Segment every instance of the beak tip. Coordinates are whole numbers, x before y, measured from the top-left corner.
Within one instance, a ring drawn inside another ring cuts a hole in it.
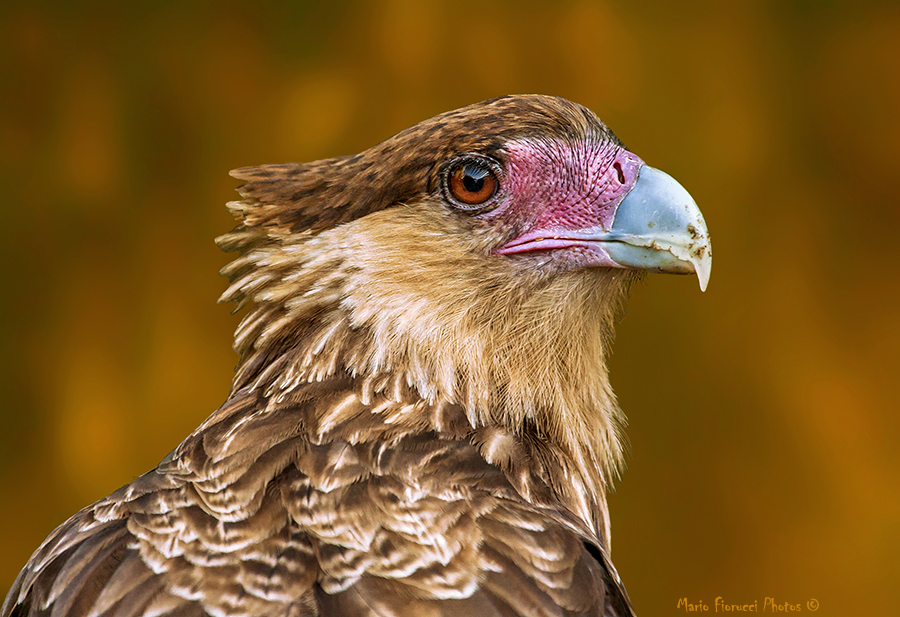
[[[712,262],[710,246],[707,238],[707,242],[696,251],[700,254],[692,258],[691,261],[698,279],[702,293],[706,291],[711,273],[711,266]]]
[[[698,270],[697,275],[701,291],[701,292],[705,292],[707,288],[710,274],[710,272],[708,268],[704,270]]]

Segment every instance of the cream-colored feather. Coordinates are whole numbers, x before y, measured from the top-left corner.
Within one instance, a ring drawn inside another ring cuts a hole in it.
[[[344,370],[372,381],[380,376],[402,380],[431,407],[448,403],[463,405],[472,428],[499,426],[518,434],[528,427],[558,446],[571,481],[556,488],[569,506],[594,528],[605,533],[607,522],[599,517],[608,482],[615,476],[623,458],[622,418],[609,382],[606,365],[615,321],[635,275],[627,270],[584,269],[558,274],[488,254],[490,239],[442,212],[430,201],[394,206],[318,234],[270,235],[225,270],[248,271],[224,293],[222,300],[252,300],[253,306],[237,330],[236,349],[243,357],[234,386],[264,388],[270,400],[283,403],[299,385],[324,379]],[[249,372],[272,348],[278,348],[278,360],[254,375]],[[222,244],[241,241],[225,235]]]

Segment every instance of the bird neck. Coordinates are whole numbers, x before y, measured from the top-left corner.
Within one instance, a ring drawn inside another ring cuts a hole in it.
[[[614,279],[620,274],[595,268],[543,277],[510,277],[508,270],[493,269],[468,251],[457,251],[451,233],[429,234],[427,219],[405,228],[425,230],[398,238],[389,210],[315,235],[296,234],[243,253],[226,273],[235,281],[222,298],[254,303],[236,332],[235,349],[242,355],[233,388],[261,390],[273,404],[289,400],[296,388],[343,373],[355,376],[361,390],[408,389],[428,408],[460,405],[472,430],[496,427],[517,443],[545,444],[536,455],[553,458],[565,481],[545,478],[568,508],[605,537],[605,493],[621,462],[623,445],[620,412],[610,386],[606,362],[616,313],[628,286]],[[488,449],[486,459],[503,467],[505,453]],[[440,425],[422,418],[428,430],[442,431]],[[405,214],[414,219],[419,213],[412,207]]]

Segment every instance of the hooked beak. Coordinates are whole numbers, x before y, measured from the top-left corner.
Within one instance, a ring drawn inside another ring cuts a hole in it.
[[[702,291],[706,290],[711,270],[711,245],[708,231],[701,212],[688,192],[674,178],[659,170],[645,165],[640,168],[637,181],[618,206],[610,230],[596,235],[593,239],[602,243],[609,258],[621,267],[647,270],[658,272],[696,274]]]

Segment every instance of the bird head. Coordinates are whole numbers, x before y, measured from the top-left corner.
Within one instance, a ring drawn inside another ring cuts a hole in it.
[[[222,299],[254,304],[237,331],[235,348],[242,356],[234,388],[263,388],[275,401],[288,397],[295,386],[345,372],[383,389],[392,383],[411,388],[428,404],[444,401],[464,406],[472,425],[498,423],[514,428],[529,424],[550,435],[568,434],[567,441],[596,442],[614,464],[621,452],[618,410],[608,379],[606,361],[613,325],[631,283],[645,271],[695,273],[705,289],[711,265],[709,237],[701,213],[686,191],[669,176],[642,163],[590,110],[560,98],[530,95],[501,97],[442,114],[414,126],[357,155],[302,164],[271,165],[235,170],[243,200],[228,205],[241,224],[218,241],[223,250],[239,250],[240,256],[222,271],[233,281]]]

